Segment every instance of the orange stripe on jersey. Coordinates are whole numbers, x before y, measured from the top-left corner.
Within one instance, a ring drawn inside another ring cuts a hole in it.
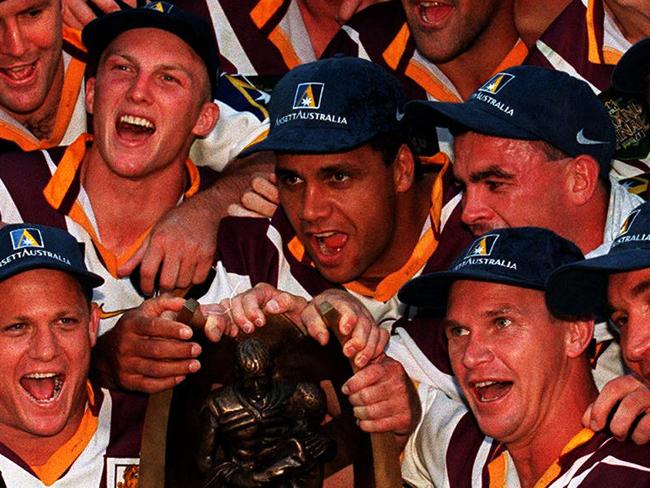
[[[68,27],[63,27],[63,39],[70,44],[76,48],[83,52],[87,51],[85,46],[82,41],[81,34],[81,30]]]
[[[261,30],[264,26],[283,4],[283,0],[260,0],[258,4],[251,10],[250,17],[256,26]]]
[[[488,464],[489,482],[489,488],[506,488],[507,472],[507,458],[508,454],[504,451],[496,458]]]
[[[528,49],[524,42],[520,38],[510,51],[493,72],[493,75],[498,73],[508,68],[515,66],[521,65],[528,54]]]
[[[0,121],[0,139],[12,141],[16,143],[22,150],[27,151],[35,150],[39,148],[39,141],[32,134],[27,134],[19,128],[5,121]]]
[[[304,247],[296,235],[287,245],[288,249],[291,253],[298,261],[302,262],[305,255],[305,251]]]
[[[459,102],[463,101],[459,97],[444,86],[440,80],[433,75],[430,71],[415,60],[411,59],[405,71],[405,74],[412,79],[437,101],[444,102]]]
[[[79,170],[85,156],[87,143],[93,140],[89,134],[83,134],[69,146],[58,165],[57,169],[43,191],[44,197],[53,208],[59,209],[71,186]],[[112,276],[118,277],[117,269],[134,255],[149,234],[151,227],[145,230],[120,256],[116,256],[102,244],[88,216],[79,202],[75,201],[72,206],[69,215],[73,220],[82,226],[90,236],[101,256],[107,269]],[[198,170],[192,161],[188,159],[185,164],[190,180],[188,189],[184,193],[184,198],[189,198],[198,191],[200,184],[200,176]]]
[[[67,68],[55,122],[52,133],[49,139],[40,142],[39,149],[45,149],[59,145],[70,123],[83,81],[83,77],[85,68],[85,64],[77,59],[72,58],[69,63]]]
[[[356,281],[344,284],[345,288],[365,296],[384,302],[389,300],[396,295],[400,288],[418,272],[426,263],[436,250],[439,242],[437,238],[440,231],[440,220],[443,204],[443,176],[450,167],[450,162],[440,170],[433,185],[432,194],[432,204],[430,212],[431,226],[420,239],[406,263],[398,270],[388,275],[373,289],[367,287]]]
[[[606,64],[612,65],[616,65],[622,57],[622,53],[616,49],[609,47],[603,47],[602,55]]]
[[[399,63],[404,53],[410,36],[410,32],[406,23],[404,23],[396,36],[383,53],[383,57],[388,66],[395,70],[396,70]]]
[[[601,0],[590,0],[587,6],[586,17],[586,21],[588,40],[588,58],[590,62],[597,64],[602,64],[603,60],[601,54],[595,26],[595,9],[596,3],[603,1]]]
[[[565,445],[560,454],[560,457],[549,467],[535,484],[533,488],[544,488],[550,485],[562,472],[561,461],[561,457],[583,444],[589,441],[595,433],[589,429],[584,428],[577,434]]]
[[[277,47],[286,65],[291,69],[301,64],[301,60],[294,50],[289,38],[278,25],[268,36],[269,40]]]
[[[92,413],[95,402],[94,395],[91,385],[87,382],[86,389],[88,397],[88,402],[79,426],[77,430],[70,439],[57,449],[43,465],[30,467],[40,480],[47,486],[51,485],[56,481],[67,471],[77,458],[81,454],[95,434],[98,426],[98,417]]]

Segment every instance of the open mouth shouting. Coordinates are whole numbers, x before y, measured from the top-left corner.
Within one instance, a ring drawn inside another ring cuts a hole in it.
[[[125,140],[133,142],[142,142],[155,133],[156,129],[155,123],[149,119],[144,117],[128,114],[124,114],[119,117],[116,124],[116,129],[119,137]]]
[[[313,236],[317,243],[320,253],[326,256],[332,256],[338,254],[346,244],[348,237],[346,234],[333,231],[328,232],[316,233]]]
[[[0,68],[0,75],[9,83],[15,85],[23,85],[32,81],[35,76],[36,70],[36,61],[30,63],[26,63],[4,68]]]
[[[437,1],[425,1],[418,3],[417,10],[419,18],[423,25],[432,27],[436,27],[445,20],[452,11],[454,7],[449,3]]]
[[[53,403],[59,396],[65,381],[65,375],[52,372],[39,372],[25,375],[21,377],[20,382],[23,389],[26,393],[35,403],[43,405]]]
[[[496,401],[502,398],[508,394],[512,388],[513,382],[509,381],[499,381],[485,380],[487,381],[472,382],[470,385],[476,399],[481,403],[487,403]]]

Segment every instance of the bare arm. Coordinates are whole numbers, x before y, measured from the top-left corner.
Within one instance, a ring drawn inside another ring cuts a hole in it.
[[[121,7],[116,0],[63,0],[62,4],[63,20],[66,26],[76,29],[83,29],[83,27],[97,16],[93,8],[106,13],[119,10]],[[136,0],[121,0],[123,4],[133,7],[136,7]]]
[[[197,194],[169,212],[157,223],[137,253],[119,269],[120,275],[127,276],[140,264],[141,290],[152,295],[156,278],[159,274],[158,290],[165,291],[187,288],[204,282],[212,266],[216,249],[216,240],[219,221],[227,214],[227,209],[230,204],[239,201],[240,195],[248,186],[251,175],[257,172],[272,170],[274,162],[270,153],[261,153],[239,160],[233,160],[211,187]]]

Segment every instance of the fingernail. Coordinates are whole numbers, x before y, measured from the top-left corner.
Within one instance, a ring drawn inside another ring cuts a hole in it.
[[[590,429],[593,431],[599,431],[597,423],[595,421],[591,421],[590,424]]]
[[[175,379],[175,383],[178,384],[182,382],[185,378],[185,376],[177,376]]]
[[[198,344],[193,344],[191,347],[191,354],[192,356],[196,356],[200,355],[201,351],[201,346]]]
[[[263,319],[259,318],[258,317],[255,321],[255,325],[258,327],[260,327],[264,325],[264,323]]]
[[[189,327],[185,327],[187,326],[180,328],[180,337],[183,339],[189,339],[191,336],[192,338],[192,329]]]
[[[249,322],[245,322],[242,327],[245,333],[249,334],[253,332],[254,328],[254,326]]]
[[[317,334],[318,340],[319,343],[324,345],[325,343],[326,345],[326,334],[323,332],[321,332]]]
[[[348,388],[347,384],[344,384],[341,389],[342,393],[346,395],[349,395],[350,393],[349,386]]]
[[[267,304],[266,306],[269,311],[275,313],[279,312],[280,308],[279,304],[278,303],[275,299],[271,299]]]
[[[361,354],[357,356],[355,360],[355,364],[357,364],[357,366],[361,366],[365,365],[366,361],[367,360],[365,355]]]
[[[190,362],[188,370],[193,373],[199,370],[201,366],[200,362],[196,360],[194,360]]]

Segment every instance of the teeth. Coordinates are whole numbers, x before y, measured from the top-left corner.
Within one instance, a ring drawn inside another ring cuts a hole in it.
[[[474,384],[475,387],[480,388],[481,388],[493,385],[497,383],[498,382],[492,381],[482,381],[484,382],[479,382]]]
[[[56,377],[58,375],[55,373],[32,373],[24,376],[31,379],[40,379]]]
[[[154,129],[154,124],[148,120],[144,118],[130,115],[124,115],[120,117],[120,122],[143,127],[149,129]]]
[[[329,237],[335,234],[337,232],[332,231],[330,232],[326,232],[315,234],[313,235],[317,238],[320,239]]]

